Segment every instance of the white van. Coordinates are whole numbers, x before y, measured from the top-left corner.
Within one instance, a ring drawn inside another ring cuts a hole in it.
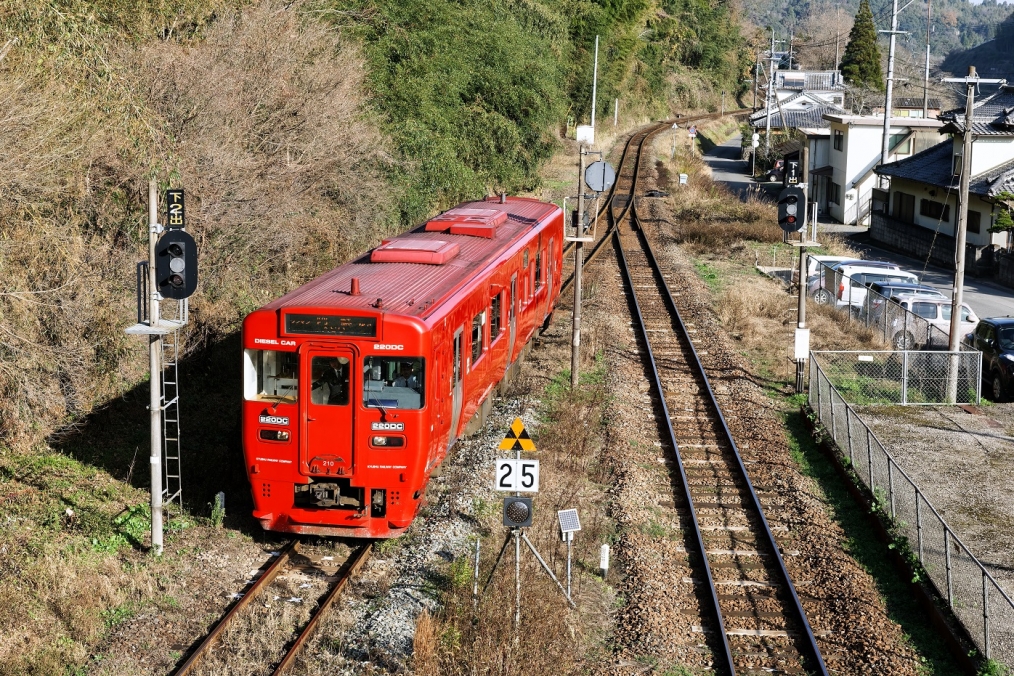
[[[841,275],[837,294],[836,307],[841,308],[849,307],[850,311],[858,316],[864,305],[868,290],[868,286],[873,283],[906,283],[919,284],[919,277],[911,272],[859,265],[844,265],[839,268]]]

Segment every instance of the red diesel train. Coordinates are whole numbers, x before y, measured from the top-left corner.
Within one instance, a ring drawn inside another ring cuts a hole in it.
[[[378,538],[398,536],[409,526],[418,511],[429,476],[470,424],[481,424],[489,410],[492,393],[518,361],[535,330],[548,319],[560,294],[563,242],[563,212],[558,206],[530,199],[500,197],[462,204],[308,283],[245,317],[242,334],[244,352],[243,447],[254,503],[254,515],[265,529],[293,533]]]

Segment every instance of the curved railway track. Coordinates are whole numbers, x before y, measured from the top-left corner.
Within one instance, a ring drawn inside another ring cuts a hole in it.
[[[691,116],[681,116],[640,129],[629,136],[622,151],[615,181],[601,202],[595,218],[607,217],[606,227],[597,236],[590,249],[583,255],[583,264],[587,265],[596,258],[610,239],[616,224],[624,218],[633,203],[644,150],[647,143],[655,134],[670,128],[674,122],[682,124],[721,117],[721,112]],[[569,267],[571,271],[561,286],[561,295],[567,292],[573,282],[573,257],[568,255],[575,249],[575,243],[571,242],[564,248],[563,255],[565,268]],[[620,215],[614,215],[613,208],[616,201],[620,202]],[[726,114],[730,116],[744,114],[750,110],[744,110]],[[583,176],[580,183],[583,187]]]
[[[674,450],[682,495],[675,495],[675,505],[691,543],[694,578],[688,581],[699,589],[706,625],[701,628],[713,653],[715,671],[734,675],[762,673],[829,674],[784,562],[778,538],[768,520],[691,339],[694,329],[683,321],[638,219],[635,198],[650,137],[668,127],[668,123],[650,126],[632,135],[624,148],[617,179],[603,207],[608,223],[587,260],[591,260],[608,239],[615,244],[624,281],[633,301],[640,338],[647,349],[655,389],[664,411],[669,447]]]
[[[339,565],[333,575],[328,575],[330,567],[319,567],[306,557],[300,554],[298,541],[292,540],[282,549],[275,560],[253,583],[193,651],[187,660],[174,672],[174,676],[189,676],[204,673],[209,656],[219,647],[227,633],[255,600],[266,596],[266,592],[274,581],[295,570],[311,568],[329,578],[330,585],[295,638],[281,648],[281,655],[272,668],[265,664],[263,673],[278,674],[293,673],[292,669],[306,642],[314,633],[319,623],[326,615],[349,582],[368,559],[372,549],[372,543],[360,545],[352,549],[347,559]]]

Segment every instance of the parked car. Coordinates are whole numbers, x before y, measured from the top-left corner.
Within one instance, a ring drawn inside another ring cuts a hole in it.
[[[882,312],[882,306],[886,300],[899,295],[905,295],[922,296],[934,298],[946,298],[946,296],[938,290],[928,286],[906,282],[882,281],[884,282],[874,282],[869,285],[869,290],[874,293],[867,294],[867,301],[864,305],[864,311],[873,321],[878,320]]]
[[[837,292],[836,306],[840,309],[848,309],[853,315],[858,317],[863,309],[868,291],[868,285],[875,283],[901,283],[918,284],[918,277],[913,273],[905,271],[872,267],[845,265],[840,268],[842,275]]]
[[[926,347],[946,349],[949,339],[951,312],[951,300],[944,298],[932,298],[923,296],[899,295],[891,298],[888,303],[892,305],[897,304],[899,311],[893,311],[892,307],[884,308],[888,315],[889,329],[892,344],[896,350],[908,350]],[[979,319],[967,304],[962,303],[959,325],[959,333],[963,336],[975,329]],[[901,310],[906,310],[915,316],[910,316]]]
[[[816,273],[808,278],[807,294],[819,305],[826,305],[831,303],[836,296],[841,277],[839,273],[843,266],[853,265],[894,270],[901,269],[898,265],[893,263],[880,261],[866,261],[859,259],[847,259],[824,266],[818,266]]]
[[[965,344],[982,352],[982,366],[983,378],[987,385],[992,399],[997,402],[1006,400],[1014,391],[1014,318],[1009,317],[982,319],[973,332],[965,336]]]
[[[784,172],[784,160],[780,159],[775,161],[774,165],[768,172],[767,179],[771,182],[780,182],[783,180]]]

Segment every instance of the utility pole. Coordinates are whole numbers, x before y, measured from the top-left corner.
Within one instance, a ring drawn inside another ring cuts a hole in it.
[[[888,73],[885,104],[881,160],[879,164],[882,165],[888,162],[890,137],[890,123],[892,108],[896,38],[897,33],[907,34],[907,32],[897,30],[898,18],[898,0],[893,0],[892,19],[892,26],[890,31],[877,31],[890,34],[890,41],[888,63]],[[881,183],[881,188],[890,180],[883,176]]]
[[[772,27],[769,67],[769,79],[768,90],[766,96],[766,125],[765,142],[766,156],[770,154],[770,128],[771,106],[771,96],[777,97],[774,87],[774,77],[777,58],[774,51],[775,47],[774,29]]]
[[[148,277],[149,327],[154,330],[149,334],[150,381],[149,413],[150,417],[150,466],[151,488],[151,524],[152,550],[155,555],[163,554],[162,456],[161,383],[162,369],[161,358],[162,336],[158,332],[160,319],[159,296],[156,271],[156,245],[159,235],[157,182],[152,178],[149,182],[148,200],[149,212],[149,254]]]
[[[571,387],[574,391],[578,386],[580,366],[580,337],[582,286],[583,246],[584,192],[585,159],[586,149],[582,144],[579,148],[578,200],[577,213],[575,257],[574,289],[572,337],[571,374]]]
[[[787,69],[792,71],[792,52],[793,46],[794,28],[790,29],[789,47],[788,60],[788,64]]]
[[[614,98],[614,127],[617,126],[618,120],[618,98]]]
[[[805,225],[809,211],[809,150],[808,145],[803,145],[800,152],[801,166],[801,179],[800,183],[803,190],[804,198],[803,202],[804,226],[800,233],[799,278],[799,290],[797,310],[797,342],[801,341],[804,334],[807,343],[809,342],[806,321],[806,268],[807,254],[806,250],[807,232]],[[804,389],[804,378],[806,362],[806,356],[796,354],[796,393],[802,393]]]
[[[836,30],[835,57],[834,70],[838,72],[839,66],[839,56],[840,50],[839,46],[840,42],[840,4],[836,8],[836,25],[835,23]]]
[[[755,67],[754,80],[753,103],[753,109],[756,110],[757,106],[758,91],[759,83],[760,69],[759,52],[756,53]]]
[[[930,71],[930,44],[931,22],[931,0],[927,0],[927,17],[926,40],[925,74],[924,85],[923,112],[923,119],[928,119],[928,112],[929,108],[928,103],[929,98],[928,94],[928,90]]]
[[[721,108],[721,116],[724,116],[725,112],[725,101],[726,91],[724,90],[722,91]]]
[[[972,163],[972,124],[974,120],[974,95],[976,87],[981,84],[1004,84],[1004,79],[979,79],[974,66],[970,66],[968,76],[964,78],[945,78],[943,82],[962,83],[966,85],[966,101],[959,187],[959,206],[957,212],[955,255],[956,267],[953,286],[948,346],[948,351],[955,352],[959,349],[960,338],[959,333],[960,312],[963,299],[963,284],[965,268],[965,251],[967,235],[968,194]],[[958,369],[957,358],[952,358],[948,376],[948,401],[956,402]]]
[[[591,126],[594,135],[595,125],[596,104],[597,88],[597,67],[599,43],[599,37],[597,34],[595,44],[593,74],[592,108],[591,109]]]

